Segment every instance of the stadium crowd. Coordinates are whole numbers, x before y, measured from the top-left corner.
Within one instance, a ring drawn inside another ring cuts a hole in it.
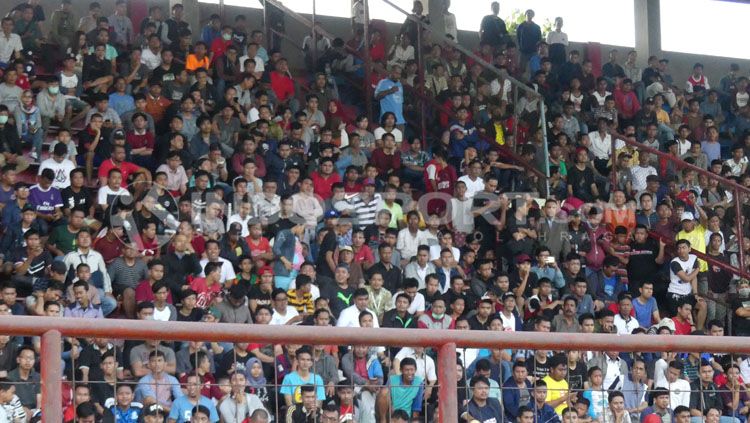
[[[545,36],[530,9],[511,35],[495,1],[480,26],[478,56],[506,72],[499,76],[436,37],[429,38],[417,22],[430,22],[419,1],[396,35],[374,24],[364,40],[362,0],[353,1],[351,35],[307,37],[297,46],[248,26],[245,15],[226,20],[213,14],[203,28],[189,28],[181,3],[166,10],[154,5],[141,23],[130,21],[127,0],[117,0],[113,8],[92,1],[85,16],[75,16],[68,0],[52,11],[31,0],[7,12],[0,37],[0,194],[1,314],[190,322],[430,329],[726,336],[750,336],[750,282],[721,266],[698,259],[694,250],[739,269],[739,248],[749,249],[746,199],[686,163],[750,188],[750,113],[748,81],[735,64],[714,85],[697,62],[690,75],[671,76],[666,58],[649,57],[647,68],[639,68],[635,51],[612,51],[600,70],[570,45],[560,17]],[[275,345],[67,338],[63,346],[65,422],[386,422],[437,421],[436,351],[406,345],[395,347]],[[745,423],[749,413],[750,358],[707,352],[534,351],[501,349],[460,349],[456,392],[462,422]],[[40,417],[39,339],[0,335],[0,423],[34,421]],[[268,3],[269,28],[284,34],[284,11]],[[429,97],[426,140],[418,128],[421,90]],[[443,13],[446,38],[460,39],[447,1]],[[635,141],[668,154],[658,158],[622,140]],[[377,119],[368,120],[365,90],[371,90]],[[301,52],[305,59],[292,71],[286,58]],[[368,73],[362,58],[366,48],[373,63]]]

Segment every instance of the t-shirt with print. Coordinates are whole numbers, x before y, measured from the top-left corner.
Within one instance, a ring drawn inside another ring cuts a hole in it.
[[[46,190],[42,189],[38,184],[31,187],[28,199],[29,203],[33,205],[38,213],[50,215],[54,213],[56,207],[62,207],[63,203],[59,190],[51,186]]]

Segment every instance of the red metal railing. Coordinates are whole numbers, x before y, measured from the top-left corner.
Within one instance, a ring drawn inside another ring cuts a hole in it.
[[[750,337],[682,336],[665,335],[629,336],[602,334],[481,331],[403,329],[379,329],[316,327],[314,332],[304,326],[284,326],[248,325],[221,323],[212,324],[210,332],[206,330],[206,323],[135,321],[112,319],[89,319],[13,316],[0,318],[0,333],[18,336],[41,336],[42,404],[44,423],[58,423],[62,419],[60,358],[62,337],[89,338],[100,337],[136,340],[156,340],[238,342],[282,344],[364,345],[373,346],[389,345],[434,347],[438,349],[439,400],[438,405],[441,422],[456,422],[458,406],[454,389],[457,385],[456,369],[456,347],[534,349],[559,350],[629,351],[678,352],[693,351],[750,354]]]

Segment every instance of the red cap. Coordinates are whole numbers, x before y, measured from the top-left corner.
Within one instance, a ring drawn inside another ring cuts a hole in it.
[[[268,274],[273,275],[274,275],[274,272],[272,267],[267,265],[262,267],[261,267],[258,272],[259,275],[261,276],[268,273]]]

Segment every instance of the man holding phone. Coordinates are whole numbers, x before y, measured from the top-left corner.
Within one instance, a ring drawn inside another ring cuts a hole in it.
[[[557,264],[555,257],[551,255],[549,247],[541,246],[536,251],[537,264],[532,267],[531,271],[536,274],[539,279],[546,278],[550,279],[556,289],[562,289],[565,285],[565,280],[563,275]]]

